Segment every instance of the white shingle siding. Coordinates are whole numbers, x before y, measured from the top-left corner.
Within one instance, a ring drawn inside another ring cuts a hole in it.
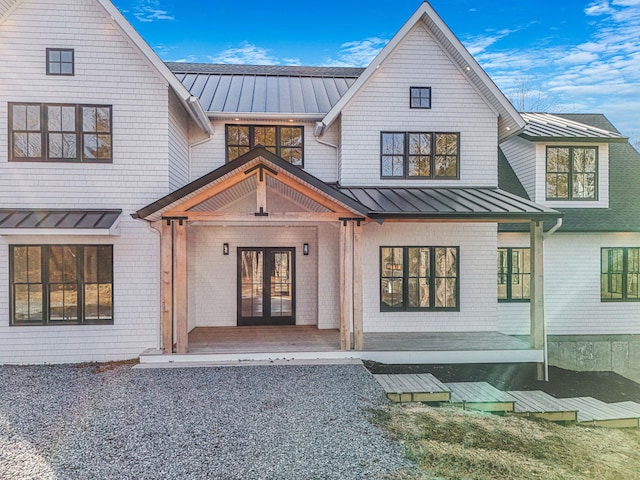
[[[562,142],[536,143],[535,146],[536,183],[535,196],[532,200],[538,203],[549,206],[553,208],[608,208],[609,204],[609,151],[608,144],[604,144],[564,141]],[[594,146],[598,147],[598,201],[585,201],[581,200],[573,201],[559,201],[546,199],[546,146],[575,146],[579,147],[588,146]]]
[[[159,241],[146,224],[129,220],[121,223],[122,236],[118,237],[99,237],[73,236],[43,237],[29,236],[0,238],[0,346],[0,363],[68,363],[136,358],[144,349],[158,347]],[[8,243],[17,244],[112,244],[114,248],[114,325],[42,326],[9,326]]]
[[[169,193],[168,88],[166,82],[119,30],[97,2],[83,0],[45,1],[25,0],[0,27],[0,65],[11,65],[11,69],[3,69],[0,93],[0,174],[0,206],[4,208],[119,208],[123,210],[119,225],[120,237],[3,237],[0,242],[0,363],[11,363],[100,361],[135,357],[148,348],[158,346],[159,320],[159,237],[145,223],[131,218],[129,214]],[[9,327],[8,242],[45,244],[54,243],[88,244],[96,242],[114,245],[114,326],[73,326]],[[112,104],[113,122],[113,163],[104,164],[26,162],[8,162],[7,102]],[[49,47],[75,48],[75,77],[46,76],[45,49]]]
[[[436,223],[413,224],[409,223],[387,223],[382,225],[374,224],[367,224],[364,229],[363,242],[363,258],[367,259],[363,267],[364,303],[364,327],[366,332],[449,332],[472,331],[495,331],[497,327],[496,273],[497,243],[496,225],[491,223],[482,224]],[[380,253],[378,249],[382,246],[459,246],[460,312],[423,311],[419,312],[380,312]]]
[[[313,134],[315,123],[304,122],[269,121],[265,120],[229,121],[217,120],[211,123],[214,130],[212,140],[191,149],[191,180],[194,180],[225,164],[226,138],[225,125],[230,124],[253,125],[267,125],[304,126],[304,170],[322,180],[328,182],[335,182],[337,178],[337,156],[336,149],[326,145],[321,144],[315,140]],[[339,141],[338,131],[331,129],[321,139],[336,146]]]
[[[196,327],[233,326],[237,325],[237,291],[238,247],[295,247],[296,325],[318,325],[318,262],[326,259],[320,259],[317,253],[318,237],[316,227],[227,227],[197,226],[188,228],[189,311],[189,329]],[[309,243],[312,253],[305,257],[302,252],[303,243]],[[230,255],[222,255],[223,243],[229,243]],[[326,324],[328,319],[324,318],[321,324]]]
[[[426,185],[449,186],[497,186],[497,116],[426,30],[421,24],[415,26],[405,39],[372,76],[342,113],[341,184],[357,186],[378,185],[382,183],[386,186],[401,185],[405,186]],[[380,180],[380,135],[382,131],[460,132],[460,180]],[[409,109],[409,90],[411,86],[428,86],[432,88],[432,109]]]
[[[640,245],[640,234],[630,233],[563,233],[559,232],[544,241],[544,266],[545,314],[549,335],[626,334],[640,334],[640,302],[601,302],[600,275],[601,247],[636,247]],[[529,304],[500,303],[498,309],[500,331],[510,334],[528,334],[529,318]],[[528,246],[528,236],[524,234],[500,234],[499,244],[503,246]]]
[[[168,143],[169,165],[169,186],[171,190],[175,190],[186,184],[190,181],[189,152],[189,118],[187,113],[182,106],[179,100],[173,91],[169,92],[169,118]]]
[[[534,144],[526,140],[516,136],[511,138],[500,144],[500,148],[517,176],[528,195],[530,199],[535,197],[536,191],[536,148]]]

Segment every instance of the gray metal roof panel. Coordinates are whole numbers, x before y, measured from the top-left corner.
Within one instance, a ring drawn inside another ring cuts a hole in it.
[[[234,75],[265,75],[288,76],[317,76],[340,77],[358,77],[364,70],[364,68],[350,67],[325,67],[303,66],[261,65],[214,64],[202,63],[170,62],[166,62],[167,67],[176,75],[186,73],[204,73]]]
[[[513,218],[517,220],[539,218],[556,218],[563,215],[555,210],[532,202],[496,188],[482,187],[445,187],[429,188],[411,187],[407,188],[379,187],[340,187],[341,191],[370,209],[370,216],[374,217],[434,218]]]
[[[294,114],[325,114],[339,101],[364,69],[357,68],[262,66],[221,65],[170,63],[168,65],[191,94],[199,98],[204,109],[210,113],[255,113]]]
[[[586,141],[625,142],[627,139],[615,130],[609,130],[582,123],[566,116],[555,115],[546,113],[521,113],[522,116],[526,122],[526,125],[520,136],[533,141],[540,141],[561,140],[566,139]]]
[[[84,210],[68,209],[70,210],[56,209],[49,210],[43,209],[2,209],[0,212],[0,229],[54,229],[58,228],[65,229],[108,229],[112,227],[122,212],[122,210]]]

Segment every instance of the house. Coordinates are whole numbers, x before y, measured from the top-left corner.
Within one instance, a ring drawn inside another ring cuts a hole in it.
[[[249,336],[295,336],[302,341],[327,331],[327,355],[402,361],[522,361],[568,363],[584,363],[585,352],[610,370],[613,351],[623,366],[636,356],[639,239],[636,202],[638,154],[602,115],[519,114],[427,2],[422,4],[367,69],[163,63],[108,0],[0,0],[0,124],[0,208],[0,363],[104,361],[160,353],[175,360],[196,358],[195,336],[209,343],[210,356],[230,337],[236,340],[235,358],[255,358]]]

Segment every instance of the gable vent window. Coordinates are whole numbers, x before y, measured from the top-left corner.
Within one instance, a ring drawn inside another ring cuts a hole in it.
[[[48,75],[74,76],[74,49],[46,49],[47,76]]]
[[[410,87],[410,108],[415,109],[431,109],[431,87]]]

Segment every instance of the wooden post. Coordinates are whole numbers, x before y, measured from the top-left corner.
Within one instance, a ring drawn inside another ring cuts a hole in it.
[[[543,261],[543,221],[532,221],[530,229],[530,273],[531,277],[530,288],[530,343],[532,348],[541,350],[545,349],[545,340],[546,334],[545,330],[544,309]],[[546,352],[543,364],[538,362],[536,380],[545,380],[545,372]]]
[[[173,353],[173,293],[173,227],[172,223],[162,219],[161,234],[161,321],[162,348],[165,353],[169,354]]]
[[[341,350],[351,350],[351,310],[353,270],[352,243],[352,225],[351,221],[341,221],[340,232],[340,329],[340,344]]]
[[[176,353],[181,354],[187,353],[188,349],[188,321],[187,312],[188,298],[187,275],[187,220],[175,224],[174,246],[175,250],[174,254],[175,260],[175,285],[174,283],[175,297],[176,327]]]
[[[362,243],[363,225],[359,224],[354,227],[353,240],[353,314],[354,336],[354,349],[360,351],[364,350],[363,319],[363,296],[362,273]]]
[[[260,174],[261,175],[256,174],[256,212],[262,211],[267,212],[267,196],[266,179],[266,175]]]

